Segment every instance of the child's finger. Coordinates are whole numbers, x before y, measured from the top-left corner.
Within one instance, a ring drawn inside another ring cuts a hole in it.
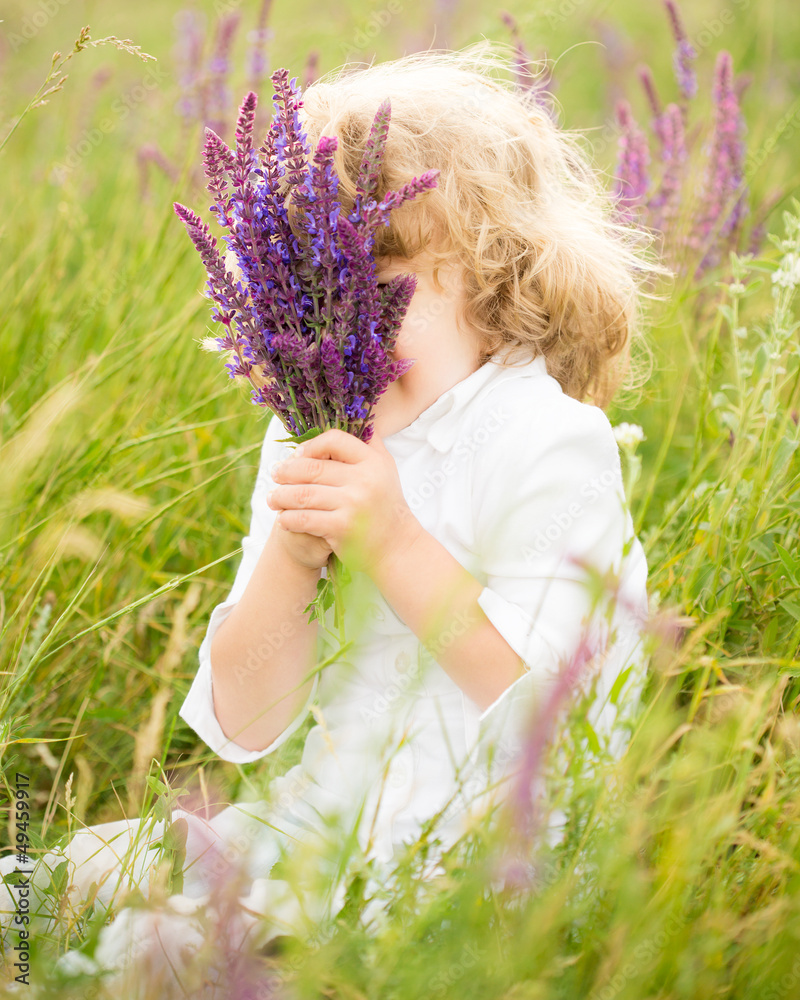
[[[363,460],[368,446],[353,435],[338,429],[330,429],[304,442],[294,452],[295,457],[323,459],[333,459],[340,462],[349,463],[356,463]]]
[[[347,482],[350,470],[347,464],[337,461],[303,457],[291,457],[273,464],[270,468],[270,474],[273,482],[282,484],[303,483],[331,486],[341,486]]]
[[[318,510],[292,509],[287,509],[280,512],[277,519],[280,527],[286,530],[314,535],[323,538],[331,534],[332,525],[330,512]]]
[[[286,510],[291,509],[306,510],[310,509],[328,511],[337,509],[341,501],[336,487],[303,484],[299,485],[287,485],[277,486],[267,494],[267,505],[274,510]]]

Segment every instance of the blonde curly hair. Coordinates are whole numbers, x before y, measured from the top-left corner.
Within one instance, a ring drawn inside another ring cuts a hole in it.
[[[376,231],[375,258],[413,258],[422,253],[433,262],[436,287],[440,263],[463,265],[466,300],[461,316],[480,336],[481,364],[508,346],[521,345],[532,356],[545,355],[548,370],[569,396],[606,408],[630,371],[632,339],[640,333],[643,284],[653,273],[669,273],[648,255],[652,236],[615,220],[609,188],[580,145],[582,136],[560,129],[538,97],[494,73],[514,74],[514,49],[486,39],[458,51],[428,51],[365,67],[346,65],[315,81],[305,92],[301,116],[313,146],[322,135],[338,137],[335,165],[340,179],[339,197],[346,211],[351,209],[363,148],[379,103],[388,96],[391,101],[391,120],[378,197],[426,170],[439,168],[438,187],[393,211],[389,225]]]

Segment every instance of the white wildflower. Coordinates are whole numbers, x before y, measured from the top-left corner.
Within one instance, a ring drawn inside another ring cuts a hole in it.
[[[646,438],[640,425],[628,423],[622,423],[613,428],[614,435],[617,443],[620,447],[633,449]]]
[[[791,288],[800,285],[800,254],[796,253],[789,253],[782,260],[780,266],[772,275],[772,280],[773,284],[780,287]]]

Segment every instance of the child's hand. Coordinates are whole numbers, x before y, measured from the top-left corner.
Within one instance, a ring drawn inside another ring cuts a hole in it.
[[[317,537],[351,568],[369,573],[396,552],[405,548],[422,528],[405,501],[395,462],[376,433],[368,444],[341,430],[331,429],[303,443],[301,455],[295,451],[291,457],[272,468],[272,479],[278,484],[266,498],[270,508],[280,511],[277,523],[290,533],[301,533]]]
[[[331,547],[323,539],[304,532],[297,532],[283,529],[280,524],[276,524],[274,531],[280,544],[283,548],[296,563],[309,569],[318,570],[325,566],[332,551]]]

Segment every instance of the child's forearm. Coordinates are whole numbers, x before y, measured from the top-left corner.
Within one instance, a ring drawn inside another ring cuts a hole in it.
[[[402,539],[397,539],[392,551],[371,573],[377,587],[399,615],[431,652],[437,662],[464,692],[482,711],[495,701],[512,682],[525,673],[524,663],[491,623],[476,601],[484,587],[450,553],[446,548],[416,522],[407,529]]]
[[[320,570],[307,568],[292,558],[279,541],[277,524],[270,534],[243,596],[214,635],[211,647],[211,658],[215,712],[225,735],[246,750],[263,750],[290,724],[308,697],[313,681],[301,682],[315,664],[317,622],[309,624],[303,610],[315,597]]]

